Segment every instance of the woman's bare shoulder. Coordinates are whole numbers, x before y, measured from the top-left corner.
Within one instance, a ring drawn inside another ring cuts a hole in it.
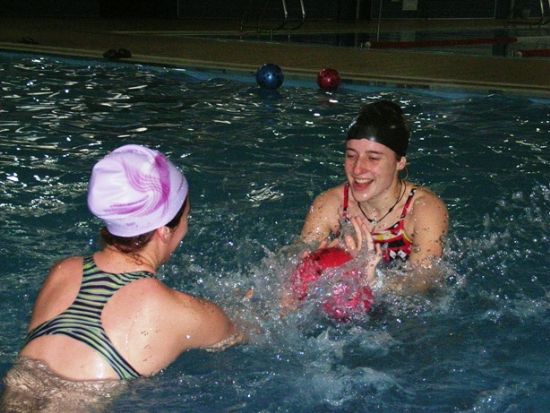
[[[315,202],[320,201],[338,201],[342,199],[343,198],[344,188],[345,183],[343,183],[339,185],[328,189],[321,193],[315,198]]]
[[[172,314],[173,316],[188,317],[196,319],[200,319],[207,318],[211,315],[215,315],[221,311],[217,305],[207,300],[169,287],[161,281],[155,278],[140,280],[134,284],[136,290],[136,294],[141,294],[137,289],[146,294],[142,303],[152,307],[156,307],[158,311]]]
[[[423,186],[418,186],[412,185],[416,190],[414,198],[414,204],[419,205],[426,206],[433,205],[431,206],[444,207],[446,210],[446,206],[444,202],[438,195],[433,192],[428,188]]]
[[[52,265],[50,269],[47,277],[45,282],[52,281],[57,281],[69,277],[73,277],[76,275],[81,275],[83,266],[83,256],[72,256],[70,257],[64,258],[57,261]]]
[[[331,211],[339,208],[343,201],[344,183],[335,187],[333,187],[319,194],[314,200],[310,208],[310,213],[313,212],[318,211],[318,212],[330,210]]]
[[[166,302],[162,312],[171,314],[170,321],[172,327],[171,331],[176,334],[179,332],[180,336],[185,339],[181,344],[186,348],[209,348],[227,340],[237,332],[232,322],[223,310],[216,304],[206,299],[200,298],[187,293],[174,290],[166,292],[170,297]]]
[[[410,216],[415,220],[413,221],[429,223],[440,223],[446,227],[448,224],[448,211],[445,202],[436,194],[426,187],[416,187],[416,190]]]
[[[225,315],[219,306],[212,302],[206,299],[195,296],[191,294],[175,290],[170,290],[169,294],[170,294],[174,304],[178,306],[181,309],[193,313],[201,318],[206,318],[219,316],[221,314]]]
[[[329,189],[317,196],[308,211],[304,223],[301,233],[301,238],[303,242],[310,243],[320,241],[328,236],[331,230],[338,226],[339,214],[340,208],[343,202],[344,183],[335,187]]]

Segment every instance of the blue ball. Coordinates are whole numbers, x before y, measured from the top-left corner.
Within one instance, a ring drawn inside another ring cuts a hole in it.
[[[284,76],[282,71],[280,67],[275,64],[268,63],[263,65],[257,70],[256,75],[256,80],[258,84],[262,87],[269,89],[276,89],[281,86],[284,80]]]

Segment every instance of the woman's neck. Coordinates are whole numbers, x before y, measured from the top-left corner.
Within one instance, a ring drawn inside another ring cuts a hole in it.
[[[396,180],[387,191],[386,191],[378,197],[362,202],[358,202],[358,206],[363,215],[370,223],[375,225],[380,222],[392,213],[403,198],[406,188],[406,183],[400,180]]]
[[[113,272],[117,273],[121,272],[144,271],[155,273],[160,264],[157,264],[144,248],[140,252],[126,253],[119,250],[114,246],[109,245],[95,255],[104,264],[103,267],[107,267],[114,268]]]

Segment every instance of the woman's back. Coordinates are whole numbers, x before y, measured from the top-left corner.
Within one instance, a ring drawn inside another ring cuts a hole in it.
[[[213,304],[170,289],[155,278],[153,274],[117,261],[109,260],[109,252],[100,252],[95,255],[98,265],[90,259],[94,276],[105,274],[115,278],[130,274],[143,274],[115,291],[100,310],[79,301],[75,304],[81,313],[69,320],[62,314],[56,331],[50,331],[31,340],[21,351],[21,356],[44,361],[56,373],[71,380],[123,379],[132,378],[131,372],[135,371],[137,376],[149,376],[167,366],[183,351],[190,348],[204,348],[215,345],[235,333],[233,326],[219,308]],[[84,259],[80,257],[71,257],[54,266],[37,299],[29,329],[31,333],[43,323],[48,322],[67,310],[74,303],[80,290],[81,295],[91,292],[101,296],[106,294],[95,285],[88,291],[82,293]],[[99,325],[88,326],[93,323],[83,315],[99,310]],[[103,330],[107,343],[102,343]],[[80,334],[79,329],[91,330]],[[104,351],[103,347],[111,347],[110,351]],[[91,269],[86,267],[86,277]]]

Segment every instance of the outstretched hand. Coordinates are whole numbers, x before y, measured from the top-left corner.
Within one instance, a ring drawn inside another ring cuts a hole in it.
[[[366,244],[366,248],[367,252],[366,257],[367,259],[365,271],[365,280],[371,288],[376,282],[376,268],[382,258],[382,251],[380,245],[375,243],[373,237],[364,221],[357,217],[352,217],[351,222],[355,231],[355,236],[353,236],[348,234],[344,236],[344,241],[346,248],[352,255],[357,256]]]

